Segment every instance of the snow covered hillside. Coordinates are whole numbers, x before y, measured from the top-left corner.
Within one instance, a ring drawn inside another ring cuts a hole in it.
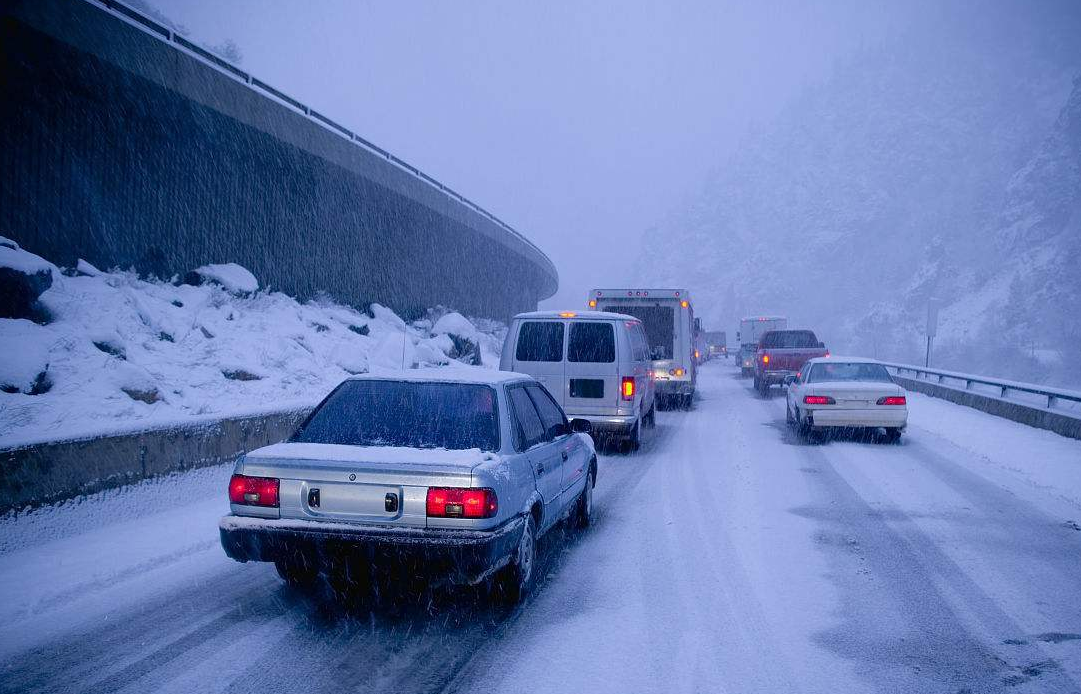
[[[0,341],[4,352],[0,372],[0,447],[142,429],[158,425],[314,405],[349,374],[462,361],[496,368],[504,327],[490,320],[470,321],[458,314],[436,309],[425,319],[408,324],[388,308],[373,303],[367,314],[325,298],[303,303],[279,292],[257,290],[257,280],[244,268],[231,264],[201,267],[188,277],[199,284],[145,280],[127,271],[102,272],[82,261],[76,269],[62,271],[39,258],[37,262],[52,269],[53,283],[40,298],[41,317],[0,320]],[[4,247],[13,258],[18,248]]]
[[[655,284],[690,285],[708,328],[734,330],[740,315],[789,314],[793,327],[813,327],[834,350],[922,363],[927,302],[933,297],[942,303],[936,364],[970,372],[1071,385],[1081,384],[1081,338],[1077,319],[1081,143],[1081,95],[1074,81],[1081,72],[1078,14],[1068,4],[1051,1],[1037,14],[1024,3],[1002,3],[981,7],[979,23],[968,13],[943,8],[903,40],[866,50],[838,68],[831,80],[801,96],[777,121],[749,138],[688,206],[645,234],[638,272]],[[658,239],[685,250],[670,263],[657,263]]]

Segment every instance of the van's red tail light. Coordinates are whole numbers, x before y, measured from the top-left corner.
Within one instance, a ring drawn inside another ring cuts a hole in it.
[[[230,502],[234,504],[256,506],[279,507],[279,479],[275,478],[256,477],[234,474],[231,478],[229,486],[229,494]]]
[[[426,513],[428,517],[489,518],[495,516],[498,510],[498,502],[495,490],[488,488],[462,488],[430,487],[427,492],[426,503]]]
[[[886,396],[877,400],[877,405],[886,405],[895,406],[906,405],[906,396]]]
[[[623,377],[621,383],[621,395],[623,400],[630,401],[634,399],[636,390],[636,385],[634,377]]]
[[[830,405],[835,404],[834,398],[827,396],[808,395],[804,397],[804,403],[810,405]]]

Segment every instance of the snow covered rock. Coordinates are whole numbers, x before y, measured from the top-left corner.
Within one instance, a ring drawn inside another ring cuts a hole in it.
[[[476,327],[466,318],[459,313],[450,312],[438,319],[431,329],[434,335],[444,335],[450,338],[452,348],[446,352],[449,357],[467,364],[479,366],[483,363],[480,347],[480,335]]]
[[[59,274],[58,268],[41,257],[23,250],[14,241],[0,236],[0,318],[25,318],[31,316],[34,304],[42,293],[48,289]]]
[[[257,291],[259,286],[256,277],[247,269],[237,263],[227,263],[223,264],[210,264],[202,266],[188,273],[184,280],[186,284],[200,285],[209,282],[220,285],[227,291],[233,294],[240,295],[251,294]]]

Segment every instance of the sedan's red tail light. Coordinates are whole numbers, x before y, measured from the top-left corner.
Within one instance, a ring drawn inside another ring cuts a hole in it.
[[[636,386],[634,377],[623,377],[621,383],[621,395],[623,400],[631,401],[635,398]]]
[[[877,400],[877,405],[884,405],[897,406],[906,405],[906,396],[886,396]]]
[[[495,516],[498,510],[498,502],[495,490],[488,488],[460,488],[432,487],[427,490],[426,505],[426,513],[428,517],[488,518]]]
[[[808,395],[803,398],[804,404],[813,405],[830,405],[835,404],[835,399],[829,396]]]
[[[275,478],[256,477],[234,474],[231,478],[229,486],[229,494],[230,502],[234,504],[256,506],[279,507],[279,479]]]

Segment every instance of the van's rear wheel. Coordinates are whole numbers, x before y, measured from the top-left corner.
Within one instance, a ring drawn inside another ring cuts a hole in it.
[[[642,418],[640,417],[636,419],[627,441],[628,449],[632,452],[640,450],[641,440]]]

